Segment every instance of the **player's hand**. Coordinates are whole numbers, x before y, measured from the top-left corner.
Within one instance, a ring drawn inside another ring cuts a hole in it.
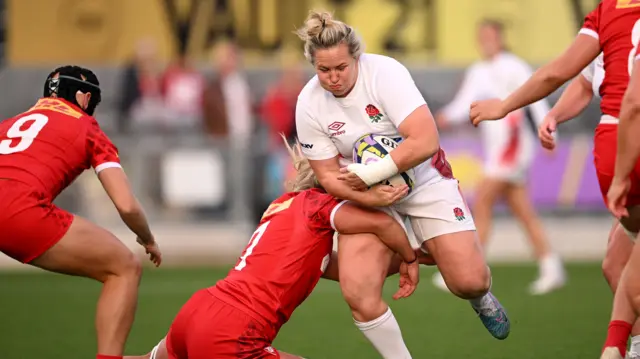
[[[397,292],[393,295],[393,299],[396,300],[403,298],[406,298],[413,294],[419,282],[419,260],[417,259],[410,264],[406,262],[401,263],[399,270],[399,288]]]
[[[550,116],[546,116],[542,123],[538,128],[538,136],[542,147],[548,150],[554,150],[556,145],[554,136],[552,135],[555,133],[557,126],[557,122],[555,117]]]
[[[149,259],[154,263],[156,267],[159,267],[162,261],[162,254],[156,241],[154,240],[145,244],[138,236],[137,240],[137,244],[138,243],[145,248],[146,255],[147,254],[149,254]]]
[[[491,99],[489,100],[477,101],[471,104],[470,111],[470,118],[471,122],[474,126],[478,126],[480,122],[487,121],[493,121],[504,118],[508,113],[504,110],[503,103],[500,99]]]
[[[343,181],[354,190],[359,191],[365,191],[369,188],[363,180],[355,173],[349,171],[347,167],[340,168],[340,173],[341,173],[338,177],[339,180]]]
[[[387,185],[375,185],[368,191],[370,199],[366,205],[372,207],[385,207],[390,205],[403,198],[407,195],[409,191],[409,187],[405,185],[399,187],[395,187]]]
[[[626,199],[631,187],[631,180],[629,177],[622,179],[615,177],[614,178],[607,194],[607,200],[608,208],[615,217],[619,219],[623,217],[628,217],[629,215],[628,211],[626,207]]]

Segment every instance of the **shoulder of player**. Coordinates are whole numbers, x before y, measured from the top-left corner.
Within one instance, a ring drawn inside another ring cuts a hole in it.
[[[315,97],[323,94],[324,90],[321,86],[317,75],[314,75],[306,84],[302,89],[298,96],[298,104],[302,104],[305,105],[309,103]]]
[[[395,58],[378,54],[366,53],[361,55],[360,60],[361,66],[365,71],[372,72],[386,72],[395,70],[400,69],[406,70],[407,68],[399,61]]]
[[[506,52],[500,55],[499,61],[505,66],[509,66],[516,69],[531,69],[531,67],[525,60],[514,54],[510,52]]]

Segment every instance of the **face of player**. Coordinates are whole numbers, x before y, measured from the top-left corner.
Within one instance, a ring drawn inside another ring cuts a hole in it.
[[[337,46],[330,48],[317,50],[315,54],[315,69],[322,87],[326,90],[330,92],[336,97],[343,97],[347,95],[355,85],[358,73],[357,60],[352,57],[346,44],[342,43]]]
[[[479,28],[478,33],[478,42],[482,56],[486,59],[493,57],[502,51],[503,47],[502,37],[498,30],[492,26],[484,25]]]

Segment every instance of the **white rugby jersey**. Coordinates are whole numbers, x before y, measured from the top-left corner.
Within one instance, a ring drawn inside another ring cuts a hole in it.
[[[405,66],[391,57],[373,54],[362,54],[358,60],[359,71],[355,86],[345,98],[337,98],[321,87],[316,75],[306,85],[299,95],[296,110],[296,121],[297,131],[305,156],[311,160],[324,160],[340,155],[341,166],[352,162],[353,145],[357,139],[366,134],[373,133],[392,137],[399,141],[402,140],[397,128],[409,114],[426,103]],[[429,160],[415,168],[416,185],[437,181],[442,178]]]
[[[531,67],[523,60],[511,53],[503,52],[491,59],[476,62],[467,69],[463,82],[454,99],[442,111],[452,123],[461,123],[469,120],[470,105],[475,101],[493,98],[499,98],[504,99],[528,80],[532,73]],[[526,107],[527,111],[516,111],[507,119],[499,121],[486,121],[479,125],[486,154],[485,165],[491,167],[504,165],[509,166],[507,158],[518,158],[519,166],[527,166],[532,162],[537,135],[536,130],[528,123],[525,114],[529,116],[536,128],[541,124],[550,109],[548,103],[544,99]],[[513,150],[518,152],[512,157]]]
[[[604,79],[605,74],[604,67],[603,57],[603,53],[599,53],[601,54],[581,72],[582,76],[588,81],[592,84],[592,88],[594,95],[600,97],[599,89]]]

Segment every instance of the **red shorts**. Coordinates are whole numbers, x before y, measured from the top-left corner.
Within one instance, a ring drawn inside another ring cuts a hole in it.
[[[195,293],[183,306],[173,322],[167,335],[166,344],[170,359],[212,359],[238,358],[275,359],[280,358],[279,352],[271,347],[273,336],[265,327],[250,316],[232,306],[225,303],[213,296],[206,288]]]
[[[17,181],[0,179],[0,251],[9,256],[23,263],[28,263],[41,255],[54,245],[65,235],[74,219],[73,215],[56,207],[40,191],[34,190],[31,186]]]
[[[610,187],[614,175],[617,146],[617,141],[618,125],[612,124],[601,124],[596,127],[594,142],[594,162],[602,196],[606,205],[607,202],[607,193]],[[627,200],[627,205],[631,206],[636,205],[640,205],[640,160],[636,164],[634,169],[631,174],[632,185]]]

